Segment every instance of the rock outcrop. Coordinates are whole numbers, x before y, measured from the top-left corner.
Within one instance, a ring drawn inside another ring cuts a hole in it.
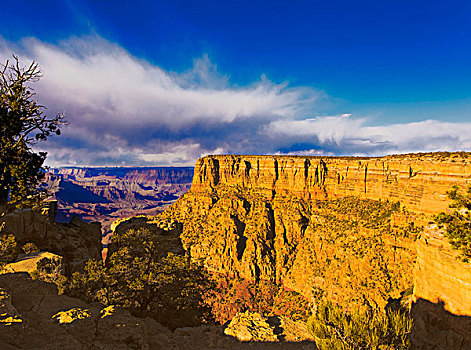
[[[70,223],[55,223],[54,219],[49,216],[48,212],[42,213],[28,209],[21,212],[9,213],[3,217],[4,224],[1,229],[0,233],[6,233],[13,234],[17,242],[21,245],[28,243],[34,243],[40,250],[50,252],[61,256],[65,259],[64,264],[67,272],[73,271],[81,268],[86,261],[91,258],[100,258],[101,254],[101,243],[102,235],[100,223],[88,223],[83,221],[78,217],[73,218]]]
[[[430,213],[445,209],[448,204],[446,193],[454,183],[464,185],[471,177],[471,168],[464,155],[458,154],[442,159],[437,154],[373,158],[298,157],[280,156],[209,156],[197,161],[192,189],[158,218],[182,224],[181,240],[192,259],[203,262],[209,270],[252,280],[269,280],[301,293],[309,298],[319,291],[327,291],[333,299],[369,297],[383,307],[391,298],[399,298],[401,292],[412,288],[414,263],[416,255],[415,239],[422,225],[428,222]]]
[[[53,350],[72,349],[76,350],[99,349],[105,350],[124,349],[165,350],[196,349],[312,349],[314,344],[286,343],[242,343],[234,338],[224,335],[222,327],[206,326],[191,328],[180,328],[172,332],[150,318],[140,318],[132,316],[127,311],[110,306],[106,307],[98,303],[88,304],[80,300],[57,294],[57,289],[53,284],[31,280],[26,273],[0,274],[0,349],[22,349]]]
[[[253,280],[268,280],[305,295],[309,299],[321,293],[334,300],[360,301],[366,297],[382,307],[395,299],[411,299],[414,290],[416,300],[442,303],[444,311],[464,315],[471,315],[470,305],[471,265],[458,262],[446,239],[431,237],[428,229],[421,231],[432,220],[432,215],[447,210],[450,203],[447,193],[455,184],[463,189],[471,184],[471,154],[462,152],[415,154],[372,158],[269,156],[208,156],[197,160],[192,188],[154,221],[168,221],[181,226],[181,242],[193,260],[201,262],[211,271]],[[431,316],[424,311],[421,315],[428,320]],[[424,335],[432,329],[424,327]]]
[[[305,322],[295,321],[285,317],[271,316],[266,317],[256,313],[247,311],[243,313],[238,313],[225,328],[224,333],[234,337],[242,341],[252,341],[275,342],[283,341],[294,342],[313,341],[314,337],[308,332]]]
[[[38,252],[36,253],[24,254],[20,254],[16,261],[8,264],[4,267],[1,273],[5,273],[26,272],[30,274],[37,272],[37,268],[38,262],[44,259],[48,259],[56,268],[58,274],[64,274],[63,259],[61,256],[48,252]]]

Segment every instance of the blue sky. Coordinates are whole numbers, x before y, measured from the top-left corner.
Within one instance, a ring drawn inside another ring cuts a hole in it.
[[[13,51],[24,60],[38,60],[45,74],[37,88],[39,98],[51,113],[64,110],[70,123],[63,135],[37,146],[48,151],[50,165],[176,165],[191,164],[204,153],[270,153],[375,155],[404,152],[471,149],[471,1],[229,1],[19,1],[12,6],[2,6],[2,22],[0,26],[0,58],[3,63]]]

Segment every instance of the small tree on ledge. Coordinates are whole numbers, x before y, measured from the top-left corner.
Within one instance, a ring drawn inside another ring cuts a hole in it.
[[[22,207],[37,204],[42,198],[44,193],[37,188],[44,174],[43,164],[46,158],[46,152],[35,153],[31,147],[38,142],[45,140],[52,134],[60,135],[60,128],[65,122],[61,114],[51,118],[45,116],[43,112],[44,108],[36,101],[34,92],[30,84],[38,81],[41,76],[41,72],[37,63],[33,62],[28,66],[22,67],[17,57],[13,55],[13,63],[7,60],[5,64],[0,64],[0,213],[1,217],[11,207]]]
[[[446,231],[445,234],[453,248],[459,250],[461,259],[465,262],[469,262],[471,258],[471,185],[469,186],[467,191],[464,195],[459,192],[459,188],[455,184],[451,191],[447,192],[449,198],[453,200],[449,207],[453,210],[451,213],[442,212],[435,217],[436,223],[441,227],[445,226]]]

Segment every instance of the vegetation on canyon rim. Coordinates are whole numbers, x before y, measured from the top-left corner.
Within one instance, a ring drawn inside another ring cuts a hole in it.
[[[37,82],[42,75],[38,65],[34,62],[25,67],[21,66],[17,57],[13,56],[14,60],[11,64],[9,61],[0,66],[0,210],[2,214],[10,207],[29,207],[37,203],[44,196],[44,192],[37,187],[44,174],[45,169],[43,165],[46,158],[46,152],[34,153],[31,146],[40,141],[46,140],[51,134],[60,134],[60,126],[64,124],[63,116],[48,117],[43,113],[44,107],[37,102],[31,83]]]
[[[390,309],[385,312],[370,306],[367,311],[355,310],[347,310],[339,305],[334,304],[328,301],[324,301],[317,306],[316,310],[308,320],[307,326],[309,331],[315,338],[317,347],[321,350],[335,350],[339,349],[348,350],[360,350],[379,349],[402,350],[408,349],[411,347],[409,336],[412,330],[412,319],[409,315],[407,310],[403,309],[395,310]]]
[[[294,319],[306,320],[310,312],[309,302],[295,291],[286,291],[268,281],[255,282],[228,276],[212,276],[202,267],[188,261],[186,256],[170,253],[163,257],[158,251],[156,235],[144,228],[128,230],[113,237],[114,250],[105,264],[98,260],[89,260],[83,272],[76,272],[68,279],[57,279],[60,292],[89,301],[97,301],[107,305],[116,305],[127,309],[137,316],[150,316],[169,328],[207,324],[222,324],[231,319],[236,313],[248,310],[264,314],[271,313],[290,316]]]
[[[317,286],[314,298],[314,311],[307,322],[309,332],[315,337],[317,347],[322,350],[339,349],[396,349],[409,349],[412,320],[407,307],[409,300],[409,291],[404,291],[401,298],[382,307],[376,304],[391,291],[401,289],[402,283],[412,283],[406,267],[391,268],[387,262],[392,254],[394,261],[396,252],[388,248],[387,240],[415,240],[422,228],[411,222],[394,222],[393,217],[399,218],[409,215],[399,202],[364,200],[354,197],[348,197],[340,199],[317,202],[322,216],[322,224],[316,226],[315,231],[323,246],[327,249],[334,249],[336,253],[333,260],[327,260],[320,254],[317,262],[311,266],[318,271],[317,275],[326,280],[327,289]],[[350,270],[350,266],[358,265],[362,274],[358,276],[358,269]],[[344,279],[340,274],[335,272],[336,268],[344,270]],[[352,286],[352,290],[340,287],[344,283]],[[338,298],[338,293],[343,294],[343,298]],[[349,268],[344,266],[348,261]]]
[[[448,193],[449,198],[453,201],[450,205],[451,213],[442,212],[435,217],[435,220],[440,227],[445,227],[445,234],[453,248],[459,251],[461,260],[468,263],[471,259],[471,184],[464,194],[460,193],[459,188],[455,185]]]
[[[212,285],[207,273],[200,267],[189,262],[185,256],[169,253],[165,256],[159,256],[156,236],[146,229],[131,229],[120,235],[113,237],[116,248],[104,265],[101,260],[89,260],[83,272],[75,272],[69,281],[62,281],[59,285],[61,292],[90,301],[99,301],[106,305],[116,305],[130,310],[135,316],[151,316],[169,328],[198,325],[202,322],[206,323],[212,320],[210,310],[203,299],[204,293],[211,289]]]

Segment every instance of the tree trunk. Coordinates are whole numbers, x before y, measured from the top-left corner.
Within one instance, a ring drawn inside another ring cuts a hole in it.
[[[0,189],[0,216],[2,216],[6,213],[7,209],[8,198],[9,190],[5,189]]]

